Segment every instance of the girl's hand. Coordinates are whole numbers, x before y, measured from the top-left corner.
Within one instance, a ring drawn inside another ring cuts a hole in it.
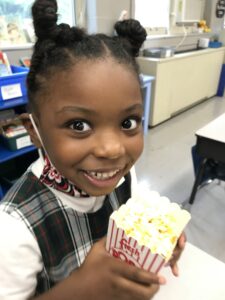
[[[177,244],[175,248],[171,259],[169,260],[168,265],[170,265],[172,272],[174,276],[179,276],[179,271],[178,267],[177,262],[179,259],[184,249],[186,241],[186,237],[184,233],[184,231],[179,238],[177,242]]]
[[[111,299],[124,300],[129,299],[136,300],[140,299],[144,300],[148,300],[152,298],[158,290],[160,285],[165,283],[165,279],[161,276],[150,273],[139,268],[130,265],[120,260],[110,256],[105,249],[105,239],[103,239],[95,244],[83,264],[78,271],[74,272],[74,274],[79,282],[79,290],[83,293],[79,299],[84,299],[113,300]]]
[[[161,284],[165,284],[165,279],[161,276],[145,271],[137,267],[132,266],[120,260],[109,255],[105,248],[106,239],[102,239],[93,246],[81,267],[76,270],[65,280],[57,284],[47,292],[38,297],[32,299],[35,300],[91,300],[89,299],[108,300],[150,300],[156,293],[158,291]]]

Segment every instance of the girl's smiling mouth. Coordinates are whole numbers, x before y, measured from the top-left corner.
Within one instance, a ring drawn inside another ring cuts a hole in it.
[[[83,173],[86,179],[93,185],[100,187],[112,186],[116,185],[119,180],[121,177],[121,169],[113,169],[115,170],[107,171],[99,171],[101,170],[95,171],[83,171]]]
[[[89,175],[91,177],[95,179],[101,180],[105,180],[109,179],[113,177],[118,173],[120,172],[120,169],[115,169],[117,170],[106,172],[107,171],[102,172],[98,171],[86,171],[87,175]]]

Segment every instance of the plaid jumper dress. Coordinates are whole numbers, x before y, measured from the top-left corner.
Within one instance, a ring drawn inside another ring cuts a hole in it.
[[[41,294],[53,287],[57,283],[69,276],[71,272],[80,266],[86,257],[94,242],[106,235],[107,231],[109,217],[111,213],[130,198],[131,194],[131,181],[130,174],[125,176],[125,181],[109,195],[107,195],[103,205],[98,211],[91,213],[80,213],[65,205],[44,185],[42,184],[32,172],[27,171],[17,182],[11,189],[3,200],[5,212],[9,214],[16,211],[22,220],[35,237],[38,243],[42,256],[44,268],[38,276],[37,281],[36,295]]]

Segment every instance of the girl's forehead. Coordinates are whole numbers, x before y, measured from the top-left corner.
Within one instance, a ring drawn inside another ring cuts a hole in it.
[[[140,88],[138,76],[131,66],[124,64],[118,62],[111,59],[100,59],[96,60],[88,60],[86,61],[82,60],[72,66],[68,69],[56,73],[49,81],[49,90],[53,92],[57,90],[57,93],[62,92],[63,94],[72,90],[78,93],[85,93],[89,91],[89,89],[93,91],[99,89],[105,90],[108,88],[112,89],[120,87],[128,87],[132,89],[132,86]]]
[[[85,73],[86,77],[88,75],[86,73],[90,73],[90,77],[94,76],[93,75],[98,73],[98,76],[100,73],[105,74],[111,74],[119,72],[122,74],[129,74],[127,73],[134,75],[134,77],[138,77],[134,69],[134,67],[129,64],[127,64],[117,60],[110,57],[102,57],[104,58],[94,59],[86,59],[88,60],[83,59],[74,65],[72,66],[71,70],[72,74],[73,72],[76,73],[76,72],[81,73]]]
[[[67,71],[59,72],[49,82],[49,88],[46,94],[46,100],[43,109],[50,108],[55,112],[63,110],[63,107],[69,107],[76,106],[93,109],[94,108],[102,109],[102,106],[112,106],[111,110],[117,105],[116,111],[120,107],[124,109],[131,106],[136,103],[141,103],[142,101],[139,82],[136,74],[130,68],[125,65],[117,63],[111,60],[97,60],[99,61],[81,62],[76,64]]]

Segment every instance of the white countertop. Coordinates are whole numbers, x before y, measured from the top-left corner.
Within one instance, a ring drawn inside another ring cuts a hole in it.
[[[159,63],[165,63],[169,61],[174,60],[180,59],[187,58],[191,56],[196,56],[208,54],[216,52],[221,51],[225,52],[225,46],[221,46],[223,47],[215,48],[208,48],[201,50],[192,51],[183,53],[178,53],[170,57],[164,58],[156,58],[140,56],[136,59],[141,60],[146,60]]]
[[[159,273],[165,276],[167,280],[167,284],[161,287],[159,292],[155,295],[154,300],[221,300],[225,299],[225,264],[194,246],[186,242],[186,247],[178,263],[180,274],[178,278],[172,275],[170,268],[166,267]]]
[[[203,137],[217,141],[224,143],[225,143],[225,113],[212,121],[197,131],[196,134],[198,136]]]

